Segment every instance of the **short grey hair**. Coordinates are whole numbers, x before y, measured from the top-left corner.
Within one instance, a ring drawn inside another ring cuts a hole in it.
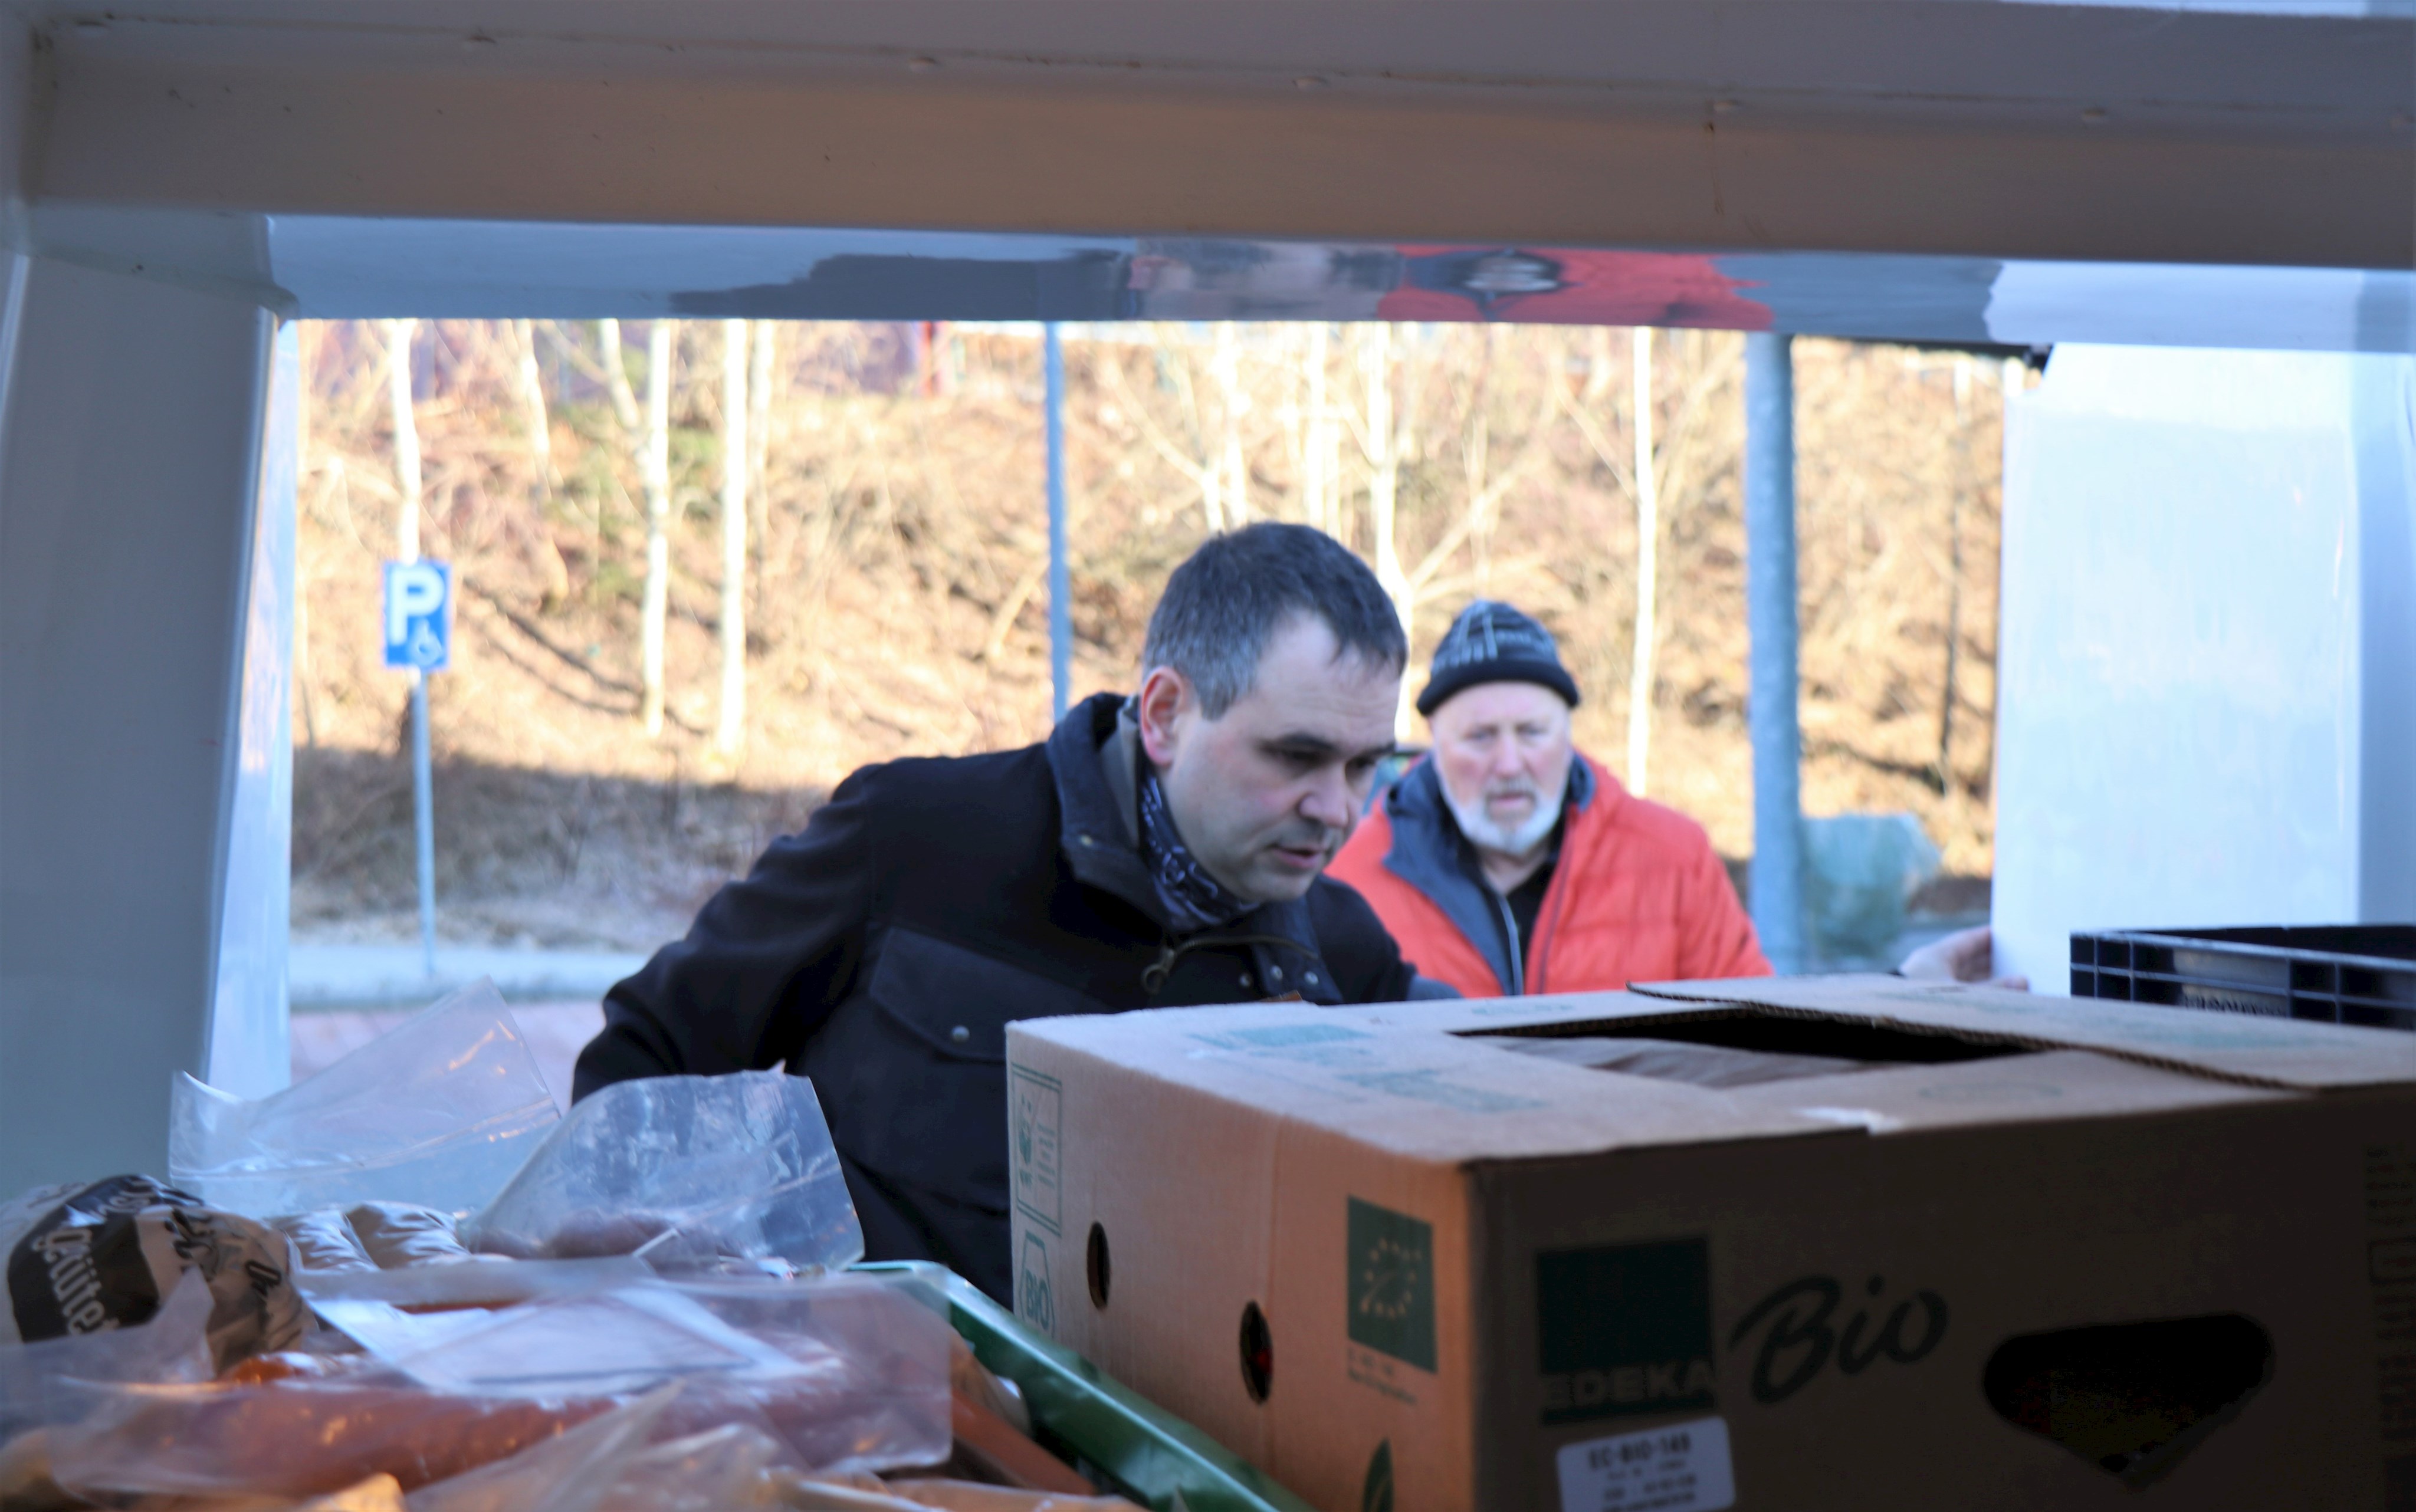
[[[1217,718],[1254,687],[1258,667],[1280,624],[1296,615],[1313,616],[1329,627],[1337,643],[1337,656],[1351,656],[1398,673],[1407,664],[1408,646],[1400,621],[1374,575],[1358,558],[1323,531],[1298,525],[1261,523],[1211,538],[1174,570],[1148,624],[1143,655],[1143,670],[1165,666],[1180,673],[1194,686],[1207,718]]]

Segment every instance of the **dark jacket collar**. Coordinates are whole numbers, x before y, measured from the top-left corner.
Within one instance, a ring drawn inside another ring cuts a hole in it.
[[[1523,984],[1512,980],[1512,963],[1502,936],[1497,903],[1471,845],[1461,833],[1444,797],[1432,756],[1419,761],[1382,796],[1392,837],[1384,866],[1430,899],[1485,958],[1507,994],[1523,992]],[[1590,764],[1573,752],[1563,811],[1563,829],[1572,816],[1584,811],[1596,794]]]
[[[1046,744],[1061,814],[1060,846],[1078,880],[1140,908],[1164,929],[1168,922],[1139,851],[1135,771],[1126,768],[1118,781],[1109,775],[1110,761],[1137,762],[1137,745],[1120,732],[1124,696],[1105,692],[1073,706],[1057,725]]]
[[[1046,744],[1061,812],[1060,847],[1079,883],[1106,892],[1143,912],[1170,939],[1175,934],[1140,853],[1137,790],[1140,750],[1137,727],[1124,696],[1103,692],[1073,707],[1058,724]],[[1292,943],[1291,951],[1254,945],[1261,983],[1295,986],[1312,972],[1329,1000],[1333,976],[1322,961],[1306,900],[1261,905],[1223,929],[1201,932],[1201,936],[1273,936]],[[1268,973],[1269,966],[1280,966],[1282,976]]]

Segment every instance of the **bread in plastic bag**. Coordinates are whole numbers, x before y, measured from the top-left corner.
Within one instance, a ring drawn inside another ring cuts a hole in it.
[[[731,1424],[650,1446],[630,1456],[592,1512],[735,1512],[747,1506],[769,1506],[774,1489],[767,1477],[768,1468],[788,1458],[784,1447],[759,1430],[744,1424]]]
[[[659,1281],[581,1296],[552,1297],[501,1310],[480,1324],[445,1325],[426,1348],[313,1363],[310,1373],[279,1379],[90,1388],[89,1411],[52,1433],[51,1459],[59,1484],[98,1499],[132,1494],[318,1496],[385,1472],[409,1491],[502,1460],[672,1381],[683,1385],[658,1422],[662,1435],[690,1434],[739,1422],[765,1433],[802,1468],[895,1469],[942,1460],[951,1448],[947,1325],[901,1292],[865,1276],[805,1283],[673,1286]]]
[[[810,1274],[839,1270],[863,1256],[863,1235],[811,1083],[781,1072],[752,1071],[715,1077],[672,1076],[615,1083],[581,1100],[487,1207],[461,1226],[470,1248],[528,1260],[636,1253],[664,1274],[717,1270]]]
[[[52,1475],[48,1425],[73,1420],[88,1408],[83,1383],[207,1381],[216,1368],[208,1348],[207,1325],[215,1298],[199,1269],[188,1269],[148,1322],[24,1345],[0,1346],[0,1510],[20,1512],[83,1505],[58,1487]]]
[[[292,1280],[293,1249],[285,1235],[263,1223],[224,1211],[149,1175],[128,1175],[90,1183],[39,1188],[0,1205],[0,1345],[108,1332],[145,1323],[188,1271],[199,1271],[214,1298],[208,1325],[209,1345],[220,1369],[252,1353],[288,1347],[305,1331],[306,1309]]]
[[[272,1224],[293,1240],[300,1269],[322,1274],[373,1271],[378,1268],[340,1210],[332,1208],[277,1217]]]
[[[616,1405],[608,1400],[560,1401],[464,1398],[432,1392],[363,1356],[326,1375],[260,1382],[235,1381],[94,1388],[88,1411],[79,1419],[49,1430],[53,1474],[60,1484],[98,1502],[128,1494],[312,1496],[336,1492],[377,1474],[392,1475],[405,1491],[500,1460]]]
[[[947,1512],[1140,1512],[1134,1504],[1119,1497],[1078,1495],[982,1484],[957,1479],[915,1477],[883,1481],[868,1476],[776,1475],[774,1479],[780,1505],[797,1512],[922,1512],[932,1507]]]
[[[344,1214],[345,1222],[369,1258],[380,1269],[399,1269],[429,1265],[446,1265],[489,1258],[474,1254],[459,1238],[453,1215],[412,1204],[393,1202],[371,1202],[355,1205]]]
[[[588,1420],[554,1437],[498,1461],[417,1490],[408,1497],[408,1512],[592,1512],[639,1455],[665,1407],[680,1388],[672,1384]]]
[[[400,1026],[281,1092],[255,1100],[241,1100],[180,1073],[172,1088],[170,1178],[218,1207],[263,1219],[371,1201],[409,1203],[457,1215],[476,1211],[497,1193],[561,1115],[528,1047],[491,981],[448,996]]]
[[[987,1485],[957,1480],[909,1478],[889,1482],[890,1491],[902,1501],[919,1507],[941,1509],[944,1512],[1139,1512],[1134,1504],[1120,1497],[1081,1495]]]

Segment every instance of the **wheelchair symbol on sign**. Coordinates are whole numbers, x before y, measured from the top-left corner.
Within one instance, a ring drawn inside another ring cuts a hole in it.
[[[444,670],[449,664],[450,571],[445,562],[423,560],[385,563],[383,637],[385,666],[425,672]]]

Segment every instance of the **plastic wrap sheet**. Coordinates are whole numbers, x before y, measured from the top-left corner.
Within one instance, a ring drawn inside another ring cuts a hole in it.
[[[729,1282],[684,1287],[659,1282],[534,1301],[475,1322],[446,1319],[415,1337],[401,1328],[380,1340],[383,1355],[311,1363],[307,1373],[276,1380],[277,1362],[255,1362],[236,1378],[201,1384],[85,1386],[83,1411],[52,1433],[51,1457],[59,1484],[97,1497],[132,1494],[313,1496],[336,1491],[383,1472],[409,1492],[506,1459],[672,1383],[680,1387],[657,1418],[657,1437],[690,1435],[739,1423],[760,1432],[801,1469],[894,1469],[940,1461],[951,1448],[948,1326],[898,1290],[872,1278],[843,1277],[808,1283]]]
[[[414,1204],[456,1215],[475,1211],[494,1197],[561,1115],[526,1044],[491,982],[483,981],[446,997],[401,1025],[283,1091],[257,1100],[241,1100],[181,1074],[172,1091],[170,1176],[215,1205],[263,1219],[377,1201]]]
[[[562,1258],[636,1253],[665,1274],[720,1271],[812,1274],[838,1270],[862,1257],[862,1235],[818,1100],[807,1080],[768,1070],[713,1077],[660,1077],[614,1084],[581,1101],[489,1206],[463,1226],[463,1238],[475,1249],[522,1258]]]

